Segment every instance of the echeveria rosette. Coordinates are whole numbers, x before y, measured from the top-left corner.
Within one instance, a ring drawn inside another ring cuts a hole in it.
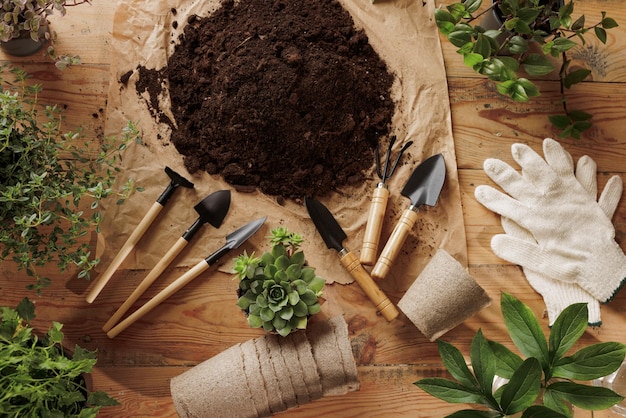
[[[306,328],[309,316],[318,313],[321,308],[318,299],[321,295],[326,281],[317,275],[312,267],[305,266],[305,256],[301,251],[290,254],[288,247],[283,244],[273,245],[271,252],[267,252],[260,258],[244,255],[235,260],[235,270],[240,278],[238,306],[247,314],[249,326],[256,328],[262,327],[269,332],[276,332],[284,337],[295,330]]]

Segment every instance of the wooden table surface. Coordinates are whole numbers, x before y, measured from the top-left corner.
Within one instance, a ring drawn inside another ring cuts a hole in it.
[[[98,350],[98,365],[93,374],[94,389],[105,390],[123,405],[102,410],[102,417],[176,417],[169,393],[169,379],[238,342],[258,336],[262,332],[248,328],[231,299],[237,283],[226,277],[193,283],[115,339],[110,341],[100,328],[147,272],[129,271],[117,273],[115,292],[105,291],[91,306],[84,301],[89,284],[72,273],[49,271],[54,283],[39,296],[25,289],[28,279],[9,262],[0,264],[0,305],[14,305],[26,295],[35,301],[39,312],[34,326],[43,330],[54,320],[64,323],[67,342]],[[469,272],[494,300],[492,305],[449,332],[442,338],[457,345],[467,356],[471,339],[479,327],[487,337],[514,348],[508,339],[499,308],[500,292],[509,292],[526,302],[540,318],[544,331],[548,332],[544,302],[528,285],[520,269],[497,258],[490,249],[490,237],[501,230],[498,217],[480,206],[473,197],[475,186],[489,182],[480,167],[486,158],[498,157],[511,162],[510,145],[521,141],[540,151],[543,137],[557,137],[546,118],[548,114],[559,110],[558,82],[547,80],[539,82],[542,96],[522,105],[499,97],[493,85],[464,67],[453,46],[442,41],[447,73],[468,250]],[[350,336],[358,367],[360,390],[341,397],[327,397],[279,415],[286,417],[437,417],[452,413],[463,406],[446,404],[422,392],[412,383],[425,376],[445,376],[435,343],[429,342],[403,315],[390,326],[377,315],[356,284],[327,286],[326,295],[333,303],[324,307],[325,316],[343,315],[349,324]],[[58,52],[70,51],[81,55],[84,64],[61,72],[41,56],[17,59],[0,56],[2,63],[16,63],[27,69],[44,87],[43,100],[66,105],[66,127],[84,126],[85,139],[95,142],[103,133],[109,77],[109,46],[114,8],[109,1],[94,0],[92,6],[73,7],[64,18],[53,17],[53,25],[58,34]],[[571,105],[594,114],[594,128],[580,140],[567,139],[561,141],[576,159],[587,153],[597,161],[602,183],[615,172],[625,178],[626,142],[624,124],[626,117],[626,8],[622,0],[589,0],[576,2],[577,13],[585,13],[591,23],[604,9],[623,26],[609,31],[607,45],[592,41],[578,51],[592,63],[592,81],[577,86],[568,94]],[[626,292],[622,291],[612,302],[602,307],[602,327],[588,329],[577,346],[603,341],[625,341]],[[622,200],[614,219],[618,242],[626,249],[626,198]],[[592,415],[598,417],[616,416],[608,411]],[[396,303],[403,295],[389,295]],[[579,410],[576,416],[592,416]]]

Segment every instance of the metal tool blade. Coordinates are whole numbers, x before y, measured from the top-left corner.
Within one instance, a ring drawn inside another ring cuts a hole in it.
[[[410,199],[412,205],[418,207],[425,204],[429,206],[434,206],[437,202],[443,186],[446,174],[446,168],[444,159],[442,154],[435,154],[424,161],[414,170],[401,192],[402,195]]]
[[[334,217],[326,207],[320,202],[312,198],[305,198],[305,204],[312,220],[328,248],[334,249],[338,251],[342,251],[343,247],[342,243],[347,237],[347,236]]]
[[[226,244],[206,258],[205,260],[207,264],[211,265],[218,261],[221,257],[229,251],[237,248],[251,237],[263,225],[267,218],[268,217],[264,217],[251,222],[250,222],[226,236]]]

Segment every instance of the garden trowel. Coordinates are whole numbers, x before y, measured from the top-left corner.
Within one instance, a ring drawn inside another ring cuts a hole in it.
[[[98,277],[94,285],[86,299],[87,303],[92,303],[109,281],[115,272],[130,253],[169,200],[175,190],[180,186],[188,188],[193,188],[194,184],[170,168],[166,166],[165,171],[171,180],[169,184],[166,188],[154,203],[128,238],[106,270]]]
[[[137,310],[107,332],[108,338],[115,338],[119,333],[123,331],[135,322],[186,285],[215,263],[230,251],[237,248],[249,239],[264,223],[267,217],[262,217],[243,226],[226,236],[226,243],[221,247],[206,258],[202,260],[181,276],[170,284]]]
[[[423,205],[434,206],[437,202],[443,186],[446,174],[445,160],[441,154],[437,154],[424,161],[415,169],[400,194],[409,198],[412,204],[405,211],[396,225],[372,271],[372,278],[383,279],[388,274],[408,235],[417,220],[419,208]]]
[[[216,228],[220,227],[230,207],[231,193],[227,190],[221,190],[211,194],[198,203],[194,208],[199,215],[197,219],[158,262],[143,280],[103,327],[105,332],[111,329],[121,318],[128,310],[145,292],[190,241],[204,223],[208,223]]]
[[[394,320],[399,314],[398,310],[378,286],[363,267],[354,253],[344,246],[343,242],[347,237],[345,233],[334,217],[326,207],[320,202],[311,198],[305,198],[305,204],[312,220],[325,243],[329,249],[337,250],[342,264],[359,285],[381,314],[390,322]]]

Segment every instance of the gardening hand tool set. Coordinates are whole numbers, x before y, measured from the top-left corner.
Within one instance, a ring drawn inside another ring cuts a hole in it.
[[[485,172],[505,193],[483,184],[475,189],[475,197],[484,206],[502,216],[502,223],[506,233],[493,236],[491,246],[496,255],[522,267],[530,284],[543,296],[552,322],[557,314],[572,302],[590,302],[589,323],[600,322],[599,310],[596,301],[603,303],[611,300],[623,284],[626,277],[626,257],[615,239],[615,231],[611,219],[622,193],[621,179],[616,176],[610,179],[597,202],[597,188],[595,176],[595,163],[588,157],[581,158],[575,172],[572,156],[551,138],[543,141],[544,159],[525,144],[512,145],[512,156],[522,169],[521,173],[499,159],[487,159],[484,164]]]
[[[218,261],[223,256],[231,250],[237,248],[251,237],[262,226],[267,217],[263,217],[254,221],[250,222],[231,233],[226,236],[226,243],[206,258],[195,265],[188,271],[169,285],[136,311],[111,329],[106,334],[111,338],[113,338],[164,301],[190,282]]]
[[[360,262],[364,265],[373,265],[376,260],[382,227],[389,196],[389,191],[386,182],[394,173],[402,155],[405,151],[414,141],[409,141],[402,147],[392,165],[390,166],[391,151],[396,139],[395,135],[391,137],[386,154],[384,163],[381,165],[380,150],[380,143],[376,149],[376,171],[380,180],[373,192],[360,255]]]
[[[171,180],[169,184],[148,211],[123,245],[109,266],[98,278],[86,299],[88,303],[92,303],[104,288],[115,272],[133,249],[168,201],[178,187],[194,188],[194,184],[170,168],[165,166],[165,172]]]
[[[103,331],[109,331],[121,318],[136,301],[163,272],[171,263],[180,252],[186,247],[189,242],[205,223],[209,223],[216,228],[220,227],[229,209],[230,205],[231,193],[227,190],[220,190],[209,195],[194,207],[195,210],[199,215],[197,219],[159,261],[123,304],[103,327]]]

